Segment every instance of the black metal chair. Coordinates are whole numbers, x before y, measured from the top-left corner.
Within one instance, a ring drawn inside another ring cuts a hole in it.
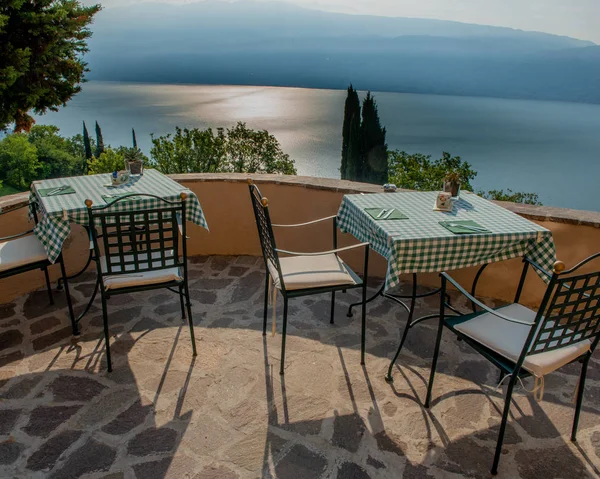
[[[97,266],[98,282],[101,294],[104,330],[108,371],[112,371],[107,305],[107,300],[113,295],[165,288],[179,295],[181,308],[182,319],[186,319],[184,296],[186,301],[188,322],[190,330],[193,355],[197,356],[188,284],[186,230],[185,212],[187,194],[181,193],[181,201],[169,201],[154,195],[144,194],[125,195],[101,207],[93,207],[92,201],[88,199],[85,203],[88,209],[90,238],[90,247],[94,249],[94,260]],[[153,198],[160,206],[153,208],[119,211],[122,202],[130,201],[132,196],[148,199]],[[181,232],[181,251],[178,237]],[[102,240],[103,255],[99,247]]]
[[[582,266],[599,257],[599,252],[566,271],[564,263],[556,261],[552,275],[530,260],[524,259],[524,265],[514,303],[500,308],[492,309],[476,299],[446,273],[441,273],[441,294],[439,326],[425,404],[429,408],[443,328],[445,326],[500,369],[500,382],[508,376],[507,392],[491,473],[497,473],[505,430],[514,386],[520,378],[534,376],[537,384],[533,391],[543,393],[543,376],[569,363],[580,361],[582,365],[577,392],[576,407],[570,440],[575,441],[589,360],[600,339],[600,271],[580,275],[573,274]],[[524,283],[530,266],[550,281],[538,311],[534,311],[519,304]],[[448,282],[471,301],[475,312],[465,315],[445,316],[445,295]],[[477,305],[481,311],[475,311]]]
[[[250,193],[266,268],[263,331],[263,335],[266,335],[270,277],[272,278],[274,287],[281,292],[284,301],[283,316],[282,345],[280,375],[284,375],[284,366],[288,311],[288,299],[297,297],[332,292],[330,323],[334,324],[335,292],[358,288],[362,288],[361,364],[364,364],[366,324],[366,298],[368,271],[369,242],[341,248],[337,248],[337,228],[336,215],[301,224],[285,225],[271,223],[268,206],[268,199],[262,196],[257,186],[248,180]],[[333,249],[329,251],[310,253],[300,253],[277,249],[272,227],[302,227],[329,220],[333,221]],[[355,273],[339,257],[337,253],[363,247],[365,248],[363,275],[362,279]],[[289,256],[282,258],[278,257],[280,253]]]
[[[0,238],[0,279],[11,277],[26,272],[39,269],[44,272],[50,305],[54,305],[54,300],[48,271],[48,267],[52,265],[42,244],[33,233],[33,229],[14,235]],[[57,260],[60,266],[63,280],[67,303],[73,334],[77,335],[78,331],[74,316],[73,310],[62,253]],[[33,203],[19,206],[6,211],[0,211],[1,215],[26,207],[30,207],[36,226],[38,222],[37,211],[37,205]]]

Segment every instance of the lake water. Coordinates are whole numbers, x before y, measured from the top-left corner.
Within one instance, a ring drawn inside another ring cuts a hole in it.
[[[382,123],[387,129],[388,148],[441,156],[442,151],[448,151],[471,163],[478,174],[474,182],[476,189],[507,189],[537,192],[545,205],[600,211],[596,183],[600,177],[600,105],[375,92]],[[89,82],[65,108],[38,118],[38,123],[58,125],[65,136],[80,133],[84,119],[92,135],[96,119],[102,128],[105,143],[116,145],[131,145],[131,127],[135,128],[139,145],[147,154],[150,149],[150,134],[160,135],[174,131],[175,126],[204,128],[234,125],[238,121],[244,121],[253,129],[265,129],[276,136],[283,148],[296,162],[298,173],[304,175],[339,178],[341,136],[345,91],[267,87],[141,84],[101,82]]]

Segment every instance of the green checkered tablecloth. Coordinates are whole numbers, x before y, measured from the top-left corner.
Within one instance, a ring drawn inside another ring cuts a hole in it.
[[[157,171],[149,169],[144,171],[144,174],[125,185],[109,188],[104,186],[111,183],[110,174],[93,175],[45,180],[33,182],[30,193],[30,203],[38,203],[40,211],[38,215],[39,222],[33,230],[44,246],[51,262],[57,259],[61,251],[63,243],[70,234],[70,222],[83,225],[88,225],[88,215],[85,199],[91,199],[94,206],[103,206],[107,203],[101,196],[123,193],[143,193],[155,195],[167,200],[174,201],[179,200],[181,192],[187,192],[186,213],[187,220],[207,229],[209,229],[197,196],[185,187]],[[163,205],[158,199],[140,197],[121,201],[110,210],[124,212],[141,209],[155,208]],[[42,197],[35,192],[39,189],[58,187],[64,185],[71,185],[77,193]]]
[[[471,193],[462,192],[459,200],[455,201],[453,211],[446,213],[433,210],[437,192],[399,192],[361,195],[344,195],[338,214],[338,225],[343,232],[353,234],[360,242],[370,242],[374,250],[388,260],[385,290],[400,284],[400,274],[448,271],[525,256],[534,261],[550,272],[556,259],[554,242],[550,231],[491,202]],[[442,226],[439,221],[472,220],[492,232],[481,234],[454,234]],[[375,221],[364,209],[373,207],[396,208],[406,215],[408,219]]]

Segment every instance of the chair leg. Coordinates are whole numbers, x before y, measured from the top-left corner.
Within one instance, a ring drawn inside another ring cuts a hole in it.
[[[267,324],[267,320],[269,296],[269,275],[267,272],[266,277],[265,285],[264,302],[263,323],[263,336],[266,336]]]
[[[403,347],[403,345],[407,337],[408,333],[412,326],[412,319],[414,315],[417,291],[417,274],[414,272],[413,277],[412,293],[411,300],[411,305],[409,310],[408,315],[407,321],[403,332],[401,340],[397,350],[388,368],[387,376],[385,376],[386,382],[391,383],[393,382],[392,370],[398,358]]]
[[[435,374],[437,366],[437,363],[443,330],[443,318],[440,318],[436,340],[436,342],[430,375],[428,386],[427,393],[424,405],[425,409],[430,407],[431,396]]]
[[[110,338],[108,320],[106,299],[102,291],[101,297],[102,295],[102,303],[103,321],[105,341],[105,345],[107,362],[107,366],[108,372],[112,372],[112,365],[110,349]]]
[[[186,315],[184,301],[184,292],[183,285],[179,287],[179,293],[180,301],[181,315],[182,320],[184,320],[186,319]]]
[[[283,319],[282,342],[281,358],[280,365],[280,375],[284,375],[284,364],[285,356],[286,338],[287,326],[288,304],[288,299],[284,294],[284,302]]]
[[[576,402],[576,406],[574,419],[573,424],[571,437],[571,441],[576,442],[576,438],[579,419],[583,396],[586,376],[590,354],[584,360],[582,366],[579,382]]]
[[[365,364],[366,338],[366,309],[367,299],[366,297],[367,293],[366,280],[363,285],[362,303],[361,307],[362,311],[361,334],[361,360],[360,364],[363,365]]]
[[[503,441],[512,397],[513,388],[517,379],[517,375],[513,373],[513,374],[508,385],[507,392],[503,414],[499,432],[498,437],[497,444],[492,467],[491,474],[496,475],[498,471],[498,466],[500,459],[502,448]]]
[[[62,254],[59,260],[66,298],[68,309],[72,327],[72,332],[74,336],[79,336],[79,330],[77,322],[76,322],[72,304],[66,271],[63,259]]]
[[[386,382],[393,382],[393,378],[392,373],[393,367],[397,360],[401,352],[404,343],[406,339],[411,326],[410,325],[410,315],[405,326],[399,346],[388,368],[388,372],[385,378]]]
[[[188,284],[186,280],[185,285],[185,291],[188,321],[190,331],[192,348],[193,352],[193,356],[197,356],[196,344],[195,339],[194,329],[192,315],[191,304]]]
[[[52,291],[49,275],[48,269],[49,268],[45,267],[43,269],[45,277],[46,285],[49,298],[50,305],[54,305],[54,301]]]
[[[330,320],[330,324],[334,324],[334,320],[335,302],[335,291],[332,292],[331,303],[331,309]]]

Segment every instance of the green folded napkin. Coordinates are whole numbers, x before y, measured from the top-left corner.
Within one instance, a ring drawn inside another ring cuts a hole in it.
[[[458,234],[482,234],[491,233],[491,231],[483,227],[474,221],[470,220],[455,220],[453,221],[440,221],[439,224],[453,233]]]
[[[103,200],[107,203],[113,202],[114,201],[124,196],[130,195],[133,193],[129,192],[125,192],[123,193],[117,193],[102,195]]]
[[[408,217],[400,211],[398,209],[394,209],[391,215],[387,216],[387,214],[393,208],[385,208],[386,212],[378,218],[377,216],[385,209],[383,208],[365,208],[365,210],[370,216],[376,220],[395,220],[408,219]],[[383,218],[386,216],[388,218]]]
[[[67,185],[61,185],[56,187],[41,189],[36,189],[37,193],[42,197],[55,196],[77,193],[71,186]],[[59,188],[63,188],[59,191],[55,191]]]

